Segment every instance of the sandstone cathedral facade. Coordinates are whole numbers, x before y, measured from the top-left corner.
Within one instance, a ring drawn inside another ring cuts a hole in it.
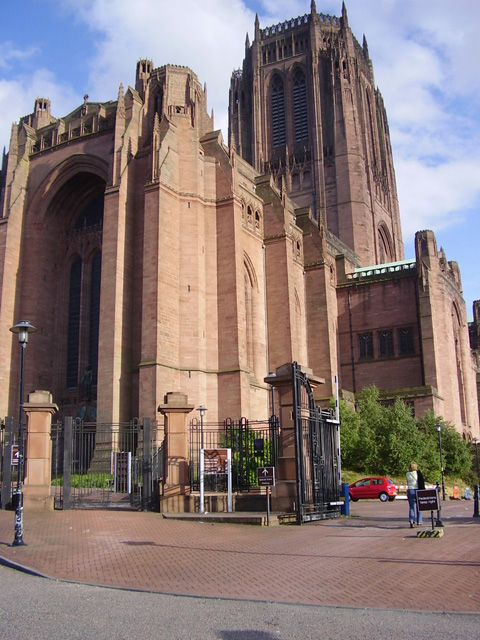
[[[36,99],[34,112],[13,125],[9,152],[3,159],[0,187],[0,415],[13,415],[18,404],[18,354],[8,329],[20,319],[29,319],[39,330],[29,345],[26,388],[50,390],[61,414],[114,424],[144,415],[161,421],[158,409],[168,392],[184,393],[192,407],[204,405],[212,422],[229,417],[267,418],[271,409],[269,374],[294,360],[325,382],[315,388],[318,403],[327,406],[337,378],[341,395],[351,399],[367,385],[376,384],[385,402],[401,396],[418,416],[428,409],[452,423],[466,439],[479,436],[477,365],[472,355],[459,269],[437,246],[433,231],[419,231],[415,237],[415,259],[405,260],[387,114],[375,82],[366,40],[360,45],[349,27],[346,7],[339,18],[318,13],[313,1],[311,13],[262,30],[257,17],[252,44],[247,38],[242,69],[233,73],[230,88],[228,146],[208,113],[206,91],[191,69],[170,65],[155,68],[150,60],[138,61],[134,87],[120,88],[116,100],[100,103],[88,100],[62,119],[53,116],[49,99]]]

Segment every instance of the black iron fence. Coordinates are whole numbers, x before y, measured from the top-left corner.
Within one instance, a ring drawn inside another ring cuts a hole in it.
[[[5,417],[0,430],[0,480],[1,484],[0,501],[0,509],[9,509],[14,508],[14,488],[17,484],[18,462],[18,455],[19,451],[18,440],[18,422],[14,422],[13,417]],[[26,429],[23,429],[24,445],[26,438]],[[22,450],[25,451],[25,445]]]
[[[200,487],[200,449],[219,449],[230,448],[232,464],[232,489],[237,492],[245,492],[257,487],[257,467],[275,466],[278,452],[278,420],[276,416],[272,416],[268,421],[250,421],[245,418],[236,421],[228,419],[220,423],[204,423],[203,420],[193,419],[190,424],[190,485],[192,491],[198,491]],[[222,473],[205,473],[205,491],[226,491],[226,476]]]
[[[159,442],[157,425],[146,418],[141,421],[136,419],[128,423],[109,424],[87,423],[77,419],[66,418],[63,423],[52,424],[52,482],[54,486],[55,508],[62,509],[98,507],[110,507],[141,510],[157,510],[163,477],[163,439]]]

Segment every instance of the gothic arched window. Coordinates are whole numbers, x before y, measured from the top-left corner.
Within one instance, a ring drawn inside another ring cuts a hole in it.
[[[305,75],[301,69],[296,69],[293,79],[293,99],[294,121],[294,130],[295,142],[297,142],[308,139],[308,116],[307,105],[306,86]]]
[[[393,261],[393,257],[392,244],[390,239],[390,235],[387,228],[382,224],[378,230],[378,258],[379,264],[383,264],[388,263]]]
[[[285,98],[284,85],[282,80],[277,74],[272,81],[271,96],[271,111],[272,133],[272,142],[274,147],[285,145],[286,139],[285,116]]]
[[[78,383],[79,346],[80,334],[80,315],[82,260],[78,255],[73,261],[70,268],[69,291],[68,326],[67,349],[67,388],[76,387]]]
[[[70,241],[73,253],[67,284],[68,288],[68,302],[67,317],[68,321],[66,357],[66,388],[73,389],[81,386],[83,372],[89,371],[89,384],[97,385],[98,367],[98,348],[99,336],[101,275],[102,263],[101,240],[103,224],[103,213],[104,201],[102,193],[88,202],[80,211],[69,233]]]
[[[101,273],[101,263],[102,259],[101,252],[97,251],[94,256],[91,265],[90,290],[90,297],[89,342],[88,347],[89,361],[92,371],[92,383],[97,385],[98,353],[99,325],[100,311],[100,295]]]

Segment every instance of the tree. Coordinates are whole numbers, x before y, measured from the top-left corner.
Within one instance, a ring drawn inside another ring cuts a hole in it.
[[[339,399],[339,409],[341,424],[340,430],[341,452],[342,466],[352,470],[357,470],[358,461],[357,451],[359,436],[359,416],[343,399]]]
[[[380,395],[376,386],[368,386],[358,395],[357,412],[340,400],[342,467],[369,473],[400,475],[405,473],[411,461],[416,461],[428,482],[434,482],[441,480],[441,470],[437,424],[441,425],[442,450],[444,470],[447,475],[467,478],[472,468],[471,452],[468,445],[452,425],[430,411],[418,420],[414,418],[409,408],[398,398],[392,406],[383,406],[380,401]]]

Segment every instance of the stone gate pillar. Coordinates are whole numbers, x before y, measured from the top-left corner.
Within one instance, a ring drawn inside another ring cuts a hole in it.
[[[292,363],[287,363],[276,369],[275,374],[271,374],[263,380],[276,389],[278,398],[279,436],[275,486],[272,490],[272,510],[287,513],[293,513],[296,509],[297,494],[296,477],[296,460],[295,435],[293,417],[294,402],[293,393],[293,382]],[[325,381],[313,375],[312,370],[302,366],[298,367],[308,378],[310,385],[314,387]]]
[[[165,397],[165,403],[160,405],[158,409],[165,417],[164,495],[161,502],[176,502],[170,498],[177,496],[187,496],[190,492],[189,461],[189,432],[187,416],[194,409],[194,405],[188,403],[188,396],[180,392],[168,392]],[[183,510],[180,502],[175,506],[175,510]]]
[[[53,414],[58,411],[58,406],[52,402],[52,396],[50,392],[42,390],[35,390],[28,395],[28,402],[24,404],[24,410],[27,416],[27,429],[25,475],[23,490],[25,509],[53,509],[54,499],[51,495],[51,475],[52,461],[51,422]]]

